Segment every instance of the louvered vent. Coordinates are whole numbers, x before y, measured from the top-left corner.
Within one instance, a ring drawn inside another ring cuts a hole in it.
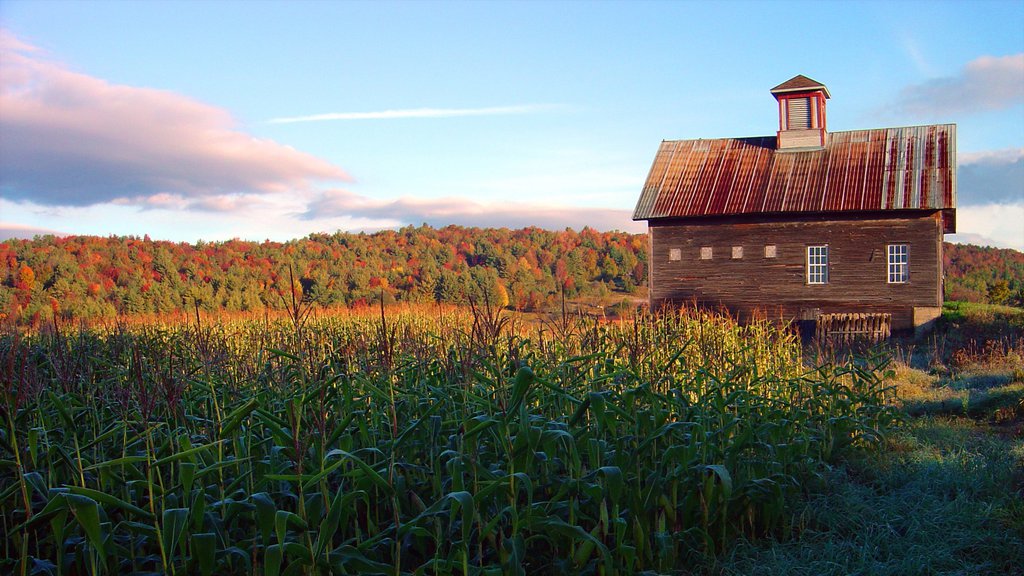
[[[787,101],[788,108],[787,112],[788,120],[788,129],[793,130],[811,129],[812,127],[810,108],[810,98],[806,97],[800,98],[792,98]]]

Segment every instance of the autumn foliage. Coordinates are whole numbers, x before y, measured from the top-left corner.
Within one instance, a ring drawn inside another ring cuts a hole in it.
[[[293,292],[313,306],[365,307],[379,301],[465,303],[472,300],[527,311],[553,308],[564,293],[569,298],[644,296],[637,291],[647,282],[647,236],[589,229],[552,231],[537,228],[511,229],[409,227],[372,233],[317,234],[284,243],[242,241],[178,243],[133,237],[44,236],[31,240],[10,240],[0,243],[0,316],[23,325],[59,318],[70,321],[108,319],[127,315],[206,311],[247,312],[289,309]],[[944,244],[946,300],[1024,305],[1024,254],[1017,251],[956,244]]]
[[[178,243],[134,237],[45,236],[30,240],[10,240],[0,243],[0,314],[19,323],[36,323],[58,317],[67,321],[105,319],[126,315],[204,311],[252,311],[289,309],[293,292],[312,305],[360,307],[379,301],[465,303],[471,300],[522,310],[536,310],[555,304],[564,292],[568,298],[634,294],[646,280],[646,236],[615,232],[600,233],[592,229],[553,231],[531,228],[516,230],[421,226],[371,233],[316,234],[284,243],[242,241]]]

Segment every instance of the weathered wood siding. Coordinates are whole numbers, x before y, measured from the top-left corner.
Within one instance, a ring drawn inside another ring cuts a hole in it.
[[[744,320],[756,315],[778,318],[810,320],[823,313],[891,313],[893,330],[913,328],[916,309],[942,306],[942,219],[938,211],[923,211],[897,217],[884,213],[863,214],[859,217],[822,215],[793,218],[776,217],[683,219],[672,221],[650,220],[650,297],[652,307],[692,302],[703,306],[724,307]],[[806,280],[806,246],[828,244],[829,248],[829,283],[811,286]],[[909,244],[909,281],[901,284],[888,284],[887,248],[889,244]],[[701,260],[701,248],[712,248],[711,260]],[[765,246],[775,246],[775,258],[765,257]],[[733,247],[742,247],[742,258],[733,258]],[[672,251],[677,250],[678,260],[670,260]]]

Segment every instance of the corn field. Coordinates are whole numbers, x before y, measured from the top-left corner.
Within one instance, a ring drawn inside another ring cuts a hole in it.
[[[692,570],[723,554],[734,539],[786,534],[789,526],[785,500],[808,478],[844,451],[873,446],[896,423],[897,413],[872,361],[806,368],[797,338],[767,323],[738,326],[728,319],[691,312],[645,315],[614,324],[564,316],[528,325],[490,310],[426,310],[375,315],[140,327],[3,335],[0,339],[0,372],[4,395],[0,417],[0,572],[19,574],[570,574],[664,574]]]

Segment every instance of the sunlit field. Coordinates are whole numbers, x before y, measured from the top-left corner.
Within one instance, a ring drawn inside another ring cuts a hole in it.
[[[899,419],[893,396],[873,359],[808,369],[797,337],[766,322],[740,327],[727,318],[690,312],[642,315],[613,324],[571,315],[529,322],[489,310],[427,308],[316,318],[252,319],[212,323],[196,317],[179,323],[5,334],[0,340],[4,398],[0,454],[0,571],[27,574],[314,574],[667,574],[711,565],[737,543],[784,537],[794,529],[789,498],[843,455],[871,452]]]

